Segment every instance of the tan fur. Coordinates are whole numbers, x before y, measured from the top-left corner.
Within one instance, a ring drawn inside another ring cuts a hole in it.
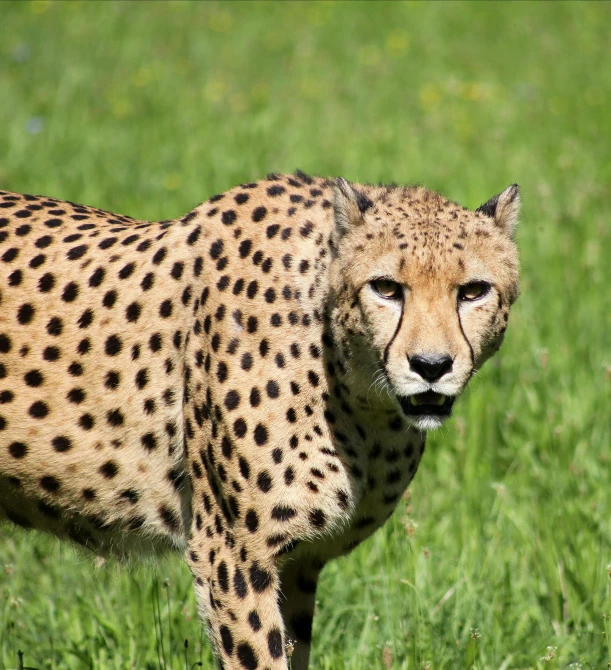
[[[287,640],[296,641],[292,668],[307,668],[316,579],[326,561],[350,551],[384,523],[415,473],[425,445],[424,432],[435,420],[407,416],[398,399],[430,391],[455,398],[477,368],[501,345],[510,306],[517,296],[517,254],[512,238],[518,207],[517,187],[512,187],[475,213],[423,188],[357,186],[300,174],[246,184],[210,199],[181,219],[169,222],[143,222],[48,198],[0,193],[0,518],[68,538],[101,555],[126,556],[173,547],[183,548],[194,577],[199,606],[223,668],[287,668]],[[452,370],[429,383],[413,370],[413,356],[442,354],[453,358]],[[468,303],[457,298],[462,287],[478,279],[492,286],[483,299]],[[384,276],[401,286],[401,299],[389,302],[376,293],[371,282]]]

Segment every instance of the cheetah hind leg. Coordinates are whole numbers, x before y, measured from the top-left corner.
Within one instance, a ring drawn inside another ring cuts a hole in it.
[[[249,553],[247,560],[242,560],[237,551],[222,545],[213,549],[208,555],[200,554],[194,549],[188,550],[187,559],[195,581],[195,591],[201,615],[207,621],[209,637],[215,651],[217,662],[222,670],[288,670],[283,619],[278,604],[279,577],[272,559],[268,557],[260,559]],[[191,544],[196,544],[198,540],[194,537]]]
[[[286,628],[287,643],[291,670],[307,670],[309,659],[316,590],[318,577],[323,566],[307,559],[293,561],[288,560],[281,570],[281,609]]]

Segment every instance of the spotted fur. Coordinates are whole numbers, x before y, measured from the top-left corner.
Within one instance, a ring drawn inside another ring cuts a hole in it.
[[[50,198],[0,192],[0,519],[67,538],[101,555],[122,557],[173,548],[183,550],[194,577],[198,604],[223,668],[287,670],[287,643],[294,640],[293,669],[307,668],[317,578],[326,561],[349,552],[384,523],[415,474],[425,446],[425,430],[436,425],[435,416],[409,415],[405,398],[458,397],[475,369],[499,347],[517,291],[517,252],[512,238],[518,207],[517,187],[511,187],[474,213],[424,188],[358,185],[299,174],[244,184],[213,197],[177,221],[145,222]],[[452,360],[439,379],[426,378],[415,361],[441,355]],[[490,286],[486,295],[468,303],[460,295],[474,280]],[[391,300],[375,291],[380,280],[399,287]]]

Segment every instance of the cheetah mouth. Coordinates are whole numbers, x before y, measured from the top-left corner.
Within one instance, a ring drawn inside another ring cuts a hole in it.
[[[405,415],[412,416],[432,415],[442,417],[446,417],[450,415],[455,399],[453,396],[445,396],[432,391],[408,396],[399,397],[400,404]]]

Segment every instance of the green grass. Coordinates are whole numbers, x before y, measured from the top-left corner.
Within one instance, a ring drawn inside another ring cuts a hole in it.
[[[366,181],[421,182],[472,208],[515,181],[522,186],[524,212],[519,234],[523,269],[522,295],[513,312],[505,348],[474,381],[450,425],[432,437],[410,494],[384,529],[355,553],[325,569],[318,597],[312,667],[324,669],[602,669],[611,661],[611,450],[611,193],[611,64],[609,3],[225,3],[17,3],[0,6],[0,187],[61,197],[144,218],[176,217],[215,192],[274,171],[302,170]],[[29,667],[78,669],[212,667],[208,647],[198,622],[188,571],[178,558],[165,560],[156,570],[96,567],[90,559],[47,538],[5,529],[0,530],[0,668],[18,668],[18,650]]]

